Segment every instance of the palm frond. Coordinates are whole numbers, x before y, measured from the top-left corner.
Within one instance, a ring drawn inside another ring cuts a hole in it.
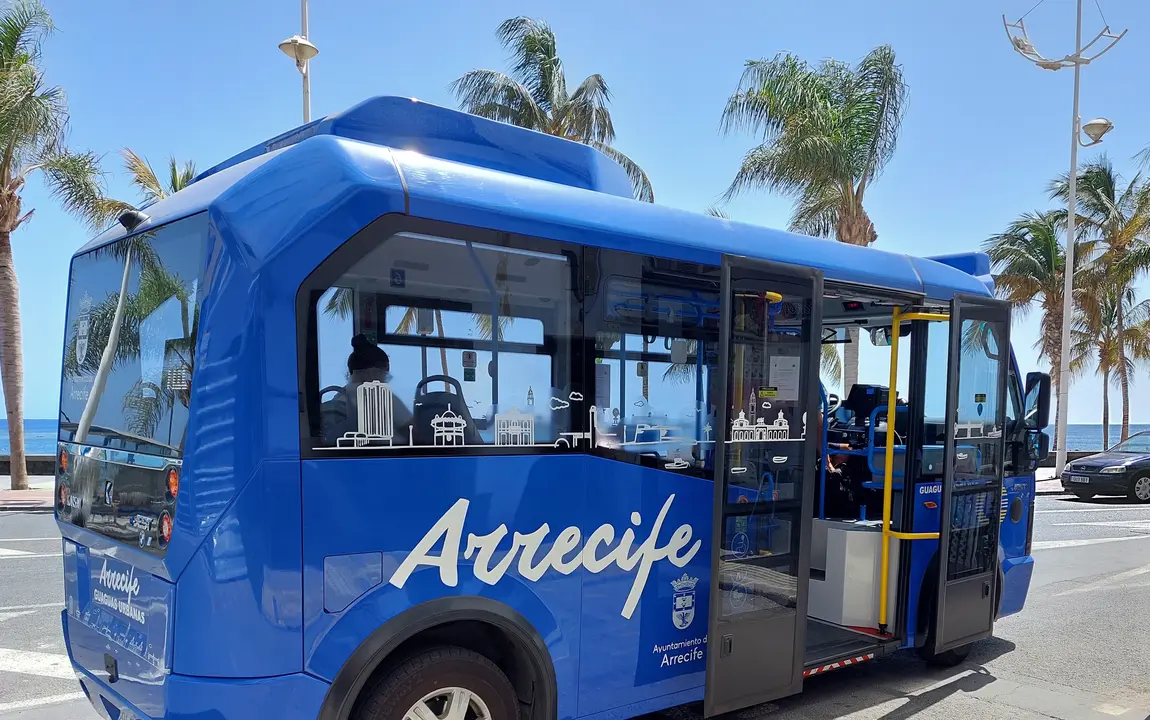
[[[791,231],[818,237],[832,237],[839,219],[839,211],[844,202],[841,189],[831,185],[812,185],[805,187],[795,206],[789,225]]]
[[[184,163],[183,167],[180,167],[175,157],[169,157],[169,173],[168,190],[170,194],[174,194],[189,186],[196,175],[196,170],[194,162],[189,160]]]
[[[132,207],[125,203],[109,198],[106,194],[103,172],[100,165],[100,160],[93,152],[79,153],[66,153],[47,158],[39,166],[53,195],[66,211],[80,218],[94,231],[102,230],[120,214]]]
[[[842,361],[835,345],[831,344],[824,344],[821,349],[820,366],[820,375],[831,383],[836,385],[842,383]]]
[[[19,0],[11,4],[0,13],[0,68],[7,69],[12,63],[36,63],[39,58],[42,39],[54,30],[50,15],[38,0]]]
[[[566,99],[565,80],[561,61],[558,56],[555,34],[546,23],[527,17],[520,16],[507,19],[498,27],[496,34],[502,45],[512,52],[512,74],[520,84],[528,88],[535,103],[546,113],[553,112],[556,106]]]
[[[139,155],[129,148],[124,148],[120,153],[126,169],[131,177],[131,182],[139,191],[143,197],[145,205],[165,198],[168,193],[161,183],[147,160]]]
[[[60,153],[67,120],[66,98],[61,88],[46,86],[40,71],[30,63],[17,63],[0,72],[0,146],[3,152],[2,169],[5,178],[23,178],[33,167],[24,167],[40,162],[45,156]]]
[[[354,292],[352,288],[344,287],[334,287],[325,304],[324,311],[326,315],[344,320],[352,318],[354,314]]]
[[[623,153],[605,143],[589,140],[588,144],[602,152],[623,167],[631,182],[635,199],[646,202],[654,202],[653,189],[649,179],[641,167]]]
[[[530,129],[544,131],[548,124],[547,114],[536,102],[529,89],[511,77],[498,71],[477,69],[467,72],[449,85],[449,90],[454,93],[463,110],[472,114]]]
[[[722,219],[730,219],[729,214],[725,211],[715,206],[710,206],[706,208],[705,213],[710,216]]]
[[[610,114],[606,107],[611,99],[610,92],[602,75],[595,74],[588,77],[577,87],[564,107],[564,125],[577,136],[580,141],[591,141],[608,144],[614,141],[615,133]]]

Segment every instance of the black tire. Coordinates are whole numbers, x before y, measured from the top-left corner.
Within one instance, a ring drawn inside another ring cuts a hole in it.
[[[491,660],[475,652],[458,647],[448,646],[424,651],[403,662],[365,689],[363,697],[357,702],[352,714],[353,720],[402,720],[406,712],[430,694],[445,688],[463,688],[477,696],[486,706],[493,720],[518,720],[519,706],[515,690],[506,676]],[[433,700],[428,703],[436,710]],[[468,718],[474,717],[474,713],[469,713]]]
[[[1073,495],[1079,499],[1088,500],[1094,498],[1097,494],[1093,492],[1079,491],[1073,491]]]
[[[936,654],[931,650],[929,645],[918,648],[918,653],[920,657],[930,665],[941,667],[953,667],[958,665],[964,661],[969,654],[972,644],[968,644]]]
[[[1150,483],[1150,474],[1142,473],[1131,479],[1127,492],[1127,496],[1131,501],[1142,504],[1150,503],[1150,492],[1143,497],[1139,497],[1140,484],[1143,489]]]

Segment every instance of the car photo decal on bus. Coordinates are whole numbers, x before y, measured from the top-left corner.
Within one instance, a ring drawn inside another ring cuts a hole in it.
[[[486,535],[468,534],[462,557],[475,561],[470,565],[476,578],[489,585],[497,584],[518,557],[518,576],[535,583],[550,569],[567,576],[581,567],[594,575],[613,565],[627,572],[635,571],[633,584],[620,613],[625,620],[631,618],[643,593],[652,568],[659,561],[666,560],[676,567],[682,568],[694,558],[702,544],[701,540],[692,541],[694,531],[690,524],[683,523],[673,532],[665,545],[658,545],[662,526],[675,498],[673,493],[666,499],[645,540],[633,550],[637,533],[630,527],[621,532],[619,545],[609,550],[604,549],[615,541],[616,528],[607,522],[594,530],[583,544],[580,528],[572,525],[558,532],[549,551],[537,560],[536,555],[547,539],[551,529],[547,522],[531,533],[514,532],[511,550],[493,564],[500,545],[509,532],[506,524],[502,524]],[[461,498],[444,513],[399,565],[388,582],[396,588],[403,588],[412,573],[422,566],[438,567],[441,582],[450,588],[458,585],[458,564],[470,500]],[[629,518],[636,529],[642,527],[642,516],[635,510]],[[431,554],[438,545],[440,553]]]

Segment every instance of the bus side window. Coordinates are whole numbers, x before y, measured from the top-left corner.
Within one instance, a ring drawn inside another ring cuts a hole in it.
[[[718,268],[696,265],[671,272],[652,267],[651,259],[623,252],[599,251],[598,287],[590,290],[587,333],[593,344],[594,375],[587,380],[593,389],[597,411],[595,439],[598,452],[621,459],[628,458],[662,469],[681,471],[691,468],[701,471],[708,466],[715,437],[715,407],[718,397],[715,369],[718,362]]]
[[[573,291],[578,271],[575,255],[558,244],[482,233],[489,243],[403,232],[382,237],[321,293],[315,307],[318,380],[310,407],[319,407],[318,437],[313,438],[313,448],[355,448],[390,452],[414,447],[423,452],[485,452],[493,447],[524,452],[570,450],[576,445],[587,415],[571,371],[579,304]]]

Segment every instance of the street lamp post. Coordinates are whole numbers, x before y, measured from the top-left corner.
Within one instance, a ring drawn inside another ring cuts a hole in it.
[[[1082,127],[1079,109],[1081,68],[1097,59],[1111,49],[1126,33],[1112,34],[1108,25],[1083,47],[1082,40],[1082,18],[1083,0],[1077,0],[1075,52],[1060,59],[1048,59],[1038,53],[1028,38],[1023,19],[1009,24],[1003,15],[1004,27],[1014,49],[1021,55],[1041,68],[1054,71],[1071,66],[1074,71],[1072,125],[1066,244],[1065,252],[1063,309],[1058,380],[1058,416],[1056,426],[1055,443],[1057,448],[1056,465],[1056,477],[1061,477],[1067,458],[1066,435],[1068,406],[1070,340],[1073,317],[1073,286],[1078,162],[1077,157],[1079,145],[1087,147],[1100,143],[1104,135],[1112,129],[1112,123],[1104,118],[1093,120]],[[1108,44],[1091,57],[1083,54],[1102,39],[1110,40]],[[1084,129],[1091,142],[1082,142],[1081,136]]]
[[[301,0],[301,35],[295,35],[279,43],[279,49],[295,61],[297,68],[302,76],[303,116],[305,124],[311,120],[310,83],[310,60],[320,53],[318,48],[308,40],[308,0]]]

